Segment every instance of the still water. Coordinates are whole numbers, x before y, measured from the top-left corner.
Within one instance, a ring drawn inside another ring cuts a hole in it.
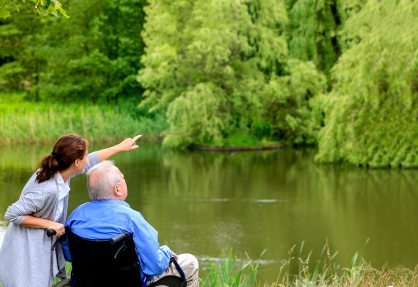
[[[341,166],[319,165],[313,161],[314,154],[309,151],[284,150],[260,152],[232,153],[176,152],[164,150],[158,145],[145,144],[135,152],[116,155],[113,159],[125,175],[129,190],[128,203],[140,212],[159,232],[160,243],[169,245],[176,253],[188,252],[195,254],[200,261],[203,273],[209,264],[220,260],[223,250],[235,249],[238,259],[245,259],[247,255],[261,264],[259,279],[263,281],[275,281],[282,260],[288,258],[288,252],[293,245],[305,244],[305,250],[312,250],[315,258],[327,241],[332,251],[338,251],[337,262],[347,267],[356,251],[376,267],[384,265],[414,267],[418,262],[418,231],[416,227],[418,199],[418,170],[367,170]],[[6,207],[17,199],[26,181],[37,167],[42,155],[49,153],[50,146],[2,146],[0,150],[0,213],[4,214]],[[85,184],[85,176],[79,176],[71,181],[70,210],[88,200]],[[91,150],[99,147],[92,145]],[[265,250],[263,257],[258,256]]]

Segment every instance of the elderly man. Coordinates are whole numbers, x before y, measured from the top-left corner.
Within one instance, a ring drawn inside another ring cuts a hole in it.
[[[178,275],[174,267],[169,264],[171,257],[175,257],[183,270],[187,281],[187,286],[198,287],[198,261],[192,254],[183,254],[177,255],[166,246],[160,246],[158,240],[158,235],[156,231],[143,217],[139,212],[131,209],[125,201],[128,191],[124,176],[116,166],[110,161],[104,161],[91,168],[87,174],[88,178],[88,191],[92,202],[83,204],[74,210],[67,221],[66,226],[71,228],[72,232],[79,236],[90,239],[107,239],[122,233],[126,232],[133,235],[135,247],[141,266],[141,278],[148,284],[162,277],[169,275]]]

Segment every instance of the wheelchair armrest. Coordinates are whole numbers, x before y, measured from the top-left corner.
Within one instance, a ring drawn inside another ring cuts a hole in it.
[[[167,275],[169,276],[165,276],[154,282],[148,285],[148,287],[165,287],[169,286],[176,287],[185,287],[187,286],[187,282],[186,280],[174,275]]]

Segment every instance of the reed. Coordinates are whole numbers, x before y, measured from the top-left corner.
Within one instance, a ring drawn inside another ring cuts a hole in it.
[[[225,260],[221,261],[220,265],[211,264],[207,276],[202,278],[200,286],[205,287],[217,287],[215,286],[224,287],[248,287],[255,286],[256,283],[257,273],[259,265],[253,262],[249,257],[247,261],[243,266],[238,266],[236,258],[236,254],[231,250]]]
[[[143,116],[139,117],[134,116],[116,106],[105,105],[91,106],[93,105],[63,104],[36,104],[28,102],[19,102],[15,103],[0,103],[0,143],[12,144],[13,143],[37,143],[53,141],[63,134],[72,133],[77,133],[87,138],[91,141],[110,141],[124,137],[141,133],[145,135],[157,137],[161,134],[165,127],[165,121],[162,116],[148,117]]]
[[[394,286],[401,287],[414,286],[418,286],[418,265],[412,269],[402,267],[390,268],[387,266],[380,268],[374,268],[356,253],[353,257],[349,267],[343,267],[336,262],[337,251],[332,253],[327,243],[324,246],[318,259],[312,262],[312,253],[311,251],[304,255],[304,242],[299,247],[295,246],[289,251],[289,257],[282,261],[276,282],[265,283],[257,280],[257,273],[260,266],[249,258],[244,265],[239,266],[234,253],[230,252],[228,257],[218,265],[212,264],[207,275],[201,279],[201,286],[206,287],[234,287],[241,286],[245,287],[249,286],[278,287],[323,287],[327,286],[340,287],[355,287]]]

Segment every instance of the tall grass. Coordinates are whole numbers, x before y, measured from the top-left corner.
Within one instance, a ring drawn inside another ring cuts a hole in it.
[[[63,134],[70,133],[77,133],[93,141],[96,140],[111,140],[140,133],[145,135],[158,136],[165,129],[165,121],[163,117],[157,117],[151,118],[147,117],[135,118],[128,113],[118,108],[118,106],[102,105],[97,106],[73,104],[52,104],[23,102],[19,101],[15,103],[0,103],[0,143],[22,143],[45,142],[54,140]]]
[[[381,268],[374,268],[357,253],[353,256],[349,267],[343,267],[335,262],[337,252],[331,252],[327,243],[323,248],[319,257],[315,262],[311,262],[311,252],[306,256],[302,256],[304,243],[302,243],[299,249],[299,254],[295,256],[295,247],[290,250],[288,259],[283,261],[280,270],[277,281],[270,286],[308,287],[331,286],[345,287],[362,286],[366,287],[385,286],[395,286],[399,287],[418,286],[418,265],[413,269],[402,267],[389,268],[385,266]]]
[[[285,260],[282,261],[276,284],[278,286],[307,286],[358,286],[360,278],[364,275],[365,268],[367,265],[363,258],[359,257],[357,252],[352,258],[350,267],[346,268],[342,268],[335,260],[338,252],[331,252],[328,244],[324,245],[317,260],[313,263],[311,259],[312,255],[312,251],[304,256],[304,245],[303,241],[299,248],[293,247],[289,252],[289,257]],[[299,252],[295,254],[297,250]]]
[[[257,273],[259,265],[254,263],[250,259],[242,266],[238,266],[235,253],[230,251],[228,256],[218,266],[212,263],[209,270],[208,275],[201,280],[201,287],[214,287],[218,286],[227,287],[248,287],[255,286],[256,282]]]
[[[280,287],[323,287],[327,286],[338,287],[349,287],[360,286],[364,287],[387,286],[405,287],[418,286],[418,264],[414,269],[410,269],[403,267],[389,268],[385,266],[381,268],[374,268],[356,253],[353,257],[349,267],[341,267],[335,260],[337,253],[330,250],[328,244],[324,246],[318,259],[312,262],[312,251],[303,256],[304,250],[303,242],[299,248],[293,247],[289,252],[289,257],[282,261],[280,269],[278,273],[276,282],[265,283],[257,281],[257,273],[260,266],[249,259],[243,266],[238,266],[236,258],[234,254],[230,253],[228,257],[218,265],[212,264],[207,276],[201,279],[201,286],[206,287],[236,287],[241,286],[245,287],[249,286]]]

